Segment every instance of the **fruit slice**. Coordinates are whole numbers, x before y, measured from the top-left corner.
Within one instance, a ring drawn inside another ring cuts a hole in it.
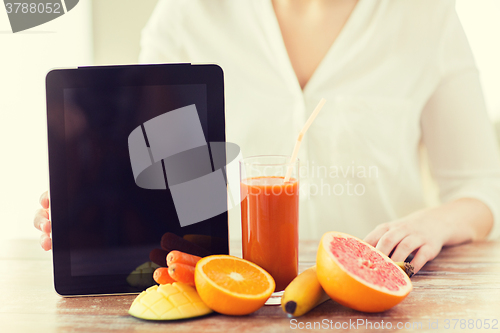
[[[209,307],[204,304],[194,288],[185,284],[176,282],[159,286],[153,286],[147,289],[137,296],[131,305],[129,310],[129,314],[138,318],[149,320],[172,320],[183,319],[201,316],[211,313],[212,311]]]
[[[203,302],[215,311],[228,315],[245,315],[253,312],[261,308],[275,289],[275,284],[274,280],[269,273],[257,265],[246,260],[227,255],[215,255],[203,258],[197,263],[195,270],[195,280],[196,288]]]
[[[370,312],[379,312],[387,310],[402,301],[412,291],[412,284],[406,273],[387,256],[372,246],[357,238],[343,233],[335,232],[330,232],[323,235],[319,247],[317,255],[317,277],[325,292],[334,300],[343,305],[359,311]]]

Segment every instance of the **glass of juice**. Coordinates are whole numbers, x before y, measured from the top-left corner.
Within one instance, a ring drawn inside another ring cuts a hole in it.
[[[240,162],[240,184],[241,198],[242,242],[243,258],[259,265],[271,274],[276,283],[276,291],[282,291],[298,275],[298,208],[299,202],[298,159],[292,164],[289,156],[274,155],[247,157]],[[288,168],[291,168],[291,176],[288,182],[284,181]]]

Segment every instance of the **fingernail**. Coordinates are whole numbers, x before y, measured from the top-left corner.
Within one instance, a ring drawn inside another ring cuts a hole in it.
[[[43,231],[44,231],[45,222],[41,222],[40,225],[40,230]]]

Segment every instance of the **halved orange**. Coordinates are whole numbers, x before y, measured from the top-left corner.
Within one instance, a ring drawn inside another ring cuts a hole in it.
[[[228,315],[245,315],[253,312],[262,307],[275,289],[275,282],[271,275],[259,266],[249,261],[239,258],[227,255],[213,255],[201,259],[197,264],[195,270],[195,282],[196,288],[200,297],[207,306],[217,312]]]
[[[408,276],[387,256],[369,244],[353,236],[338,232],[328,232],[322,237],[317,254],[317,277],[325,292],[334,300],[343,305],[359,311],[370,312],[379,312],[387,310],[402,301],[412,291],[412,284]]]

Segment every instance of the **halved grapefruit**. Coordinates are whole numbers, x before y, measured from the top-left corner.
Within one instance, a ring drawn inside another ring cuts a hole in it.
[[[368,312],[382,312],[400,303],[412,290],[412,284],[408,276],[387,256],[369,244],[353,236],[338,232],[328,232],[322,237],[317,254],[317,277],[325,292],[334,300],[343,305],[359,311]]]

